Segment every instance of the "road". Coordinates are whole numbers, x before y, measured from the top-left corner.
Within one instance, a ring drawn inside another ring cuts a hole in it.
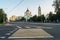
[[[2,25],[0,25],[0,40],[5,39],[9,37],[11,35],[16,31],[21,28],[22,29],[34,29],[32,28],[36,29],[40,29],[41,28],[53,36],[54,36],[54,39],[56,40],[60,40],[60,24],[58,23],[38,23],[26,22],[12,22]]]

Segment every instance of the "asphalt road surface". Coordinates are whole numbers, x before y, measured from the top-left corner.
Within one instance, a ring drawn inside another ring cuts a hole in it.
[[[41,28],[53,36],[54,36],[54,40],[60,40],[60,23],[38,23],[26,22],[12,22],[2,25],[0,25],[0,40],[2,40],[6,39],[10,36],[16,31],[21,28],[22,29],[34,29],[32,28],[36,29],[40,29]]]

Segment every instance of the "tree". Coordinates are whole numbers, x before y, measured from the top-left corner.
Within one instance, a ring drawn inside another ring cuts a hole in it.
[[[37,22],[37,16],[36,15],[32,17],[32,21]]]
[[[37,22],[37,16],[35,15],[28,20],[29,21]]]
[[[56,14],[52,14],[52,19],[51,17],[52,21],[53,22],[57,22],[57,18]]]
[[[59,22],[60,20],[60,0],[55,0],[53,6],[55,7],[56,17]]]
[[[23,16],[20,20],[21,21],[25,21],[26,20]]]
[[[0,23],[5,23],[7,19],[7,16],[3,10],[4,9],[0,9]]]
[[[7,20],[7,14],[3,14],[3,19],[4,23],[7,22],[8,18]]]
[[[57,22],[57,18],[56,14],[54,14],[51,12],[50,12],[47,19],[48,19],[49,22]]]
[[[41,15],[41,21],[44,22],[45,20],[45,16],[43,15]]]
[[[38,16],[37,19],[38,22],[41,22],[41,16]]]
[[[60,0],[55,0],[53,4],[53,5],[55,8],[55,12],[59,11],[60,5]]]
[[[48,20],[49,22],[53,21],[53,17],[52,19],[53,13],[51,11],[48,16]]]
[[[57,19],[60,23],[60,8],[59,10],[56,14]]]

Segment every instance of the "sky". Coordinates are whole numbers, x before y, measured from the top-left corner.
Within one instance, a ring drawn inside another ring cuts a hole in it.
[[[38,15],[38,8],[39,6],[41,7],[41,11],[42,13],[40,13],[45,15],[48,14],[51,11],[54,12],[54,7],[52,5],[53,4],[53,0],[24,0],[23,2],[15,8],[14,10],[12,10],[18,3],[21,2],[22,0],[0,0],[0,8],[2,8],[5,12],[7,15],[8,18],[11,17],[12,15],[16,15],[16,16],[24,16],[24,12],[27,10],[27,7],[31,11],[32,15]],[[12,11],[11,10],[12,10]]]

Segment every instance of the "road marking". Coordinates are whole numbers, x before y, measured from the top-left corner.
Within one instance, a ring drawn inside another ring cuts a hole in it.
[[[9,33],[12,33],[18,29],[16,27],[15,30],[14,30]]]
[[[25,28],[32,28],[27,26],[26,26]]]
[[[36,28],[42,29],[40,28],[45,29],[53,29],[53,27],[49,27],[37,26]]]
[[[17,26],[18,29],[19,27],[19,29],[23,27]]]
[[[42,27],[37,27],[35,28],[40,29]]]
[[[1,38],[3,38],[2,39],[6,37],[4,35],[3,37],[0,37]]]
[[[12,24],[8,24],[10,23],[4,25],[8,26],[12,26]]]
[[[10,34],[17,30],[17,28],[14,28],[16,29],[10,32],[11,33],[7,33],[4,35],[12,35]]]
[[[11,33],[15,32],[13,31],[9,32]]]
[[[41,28],[49,29],[53,29],[53,27],[43,27]]]
[[[12,33],[7,33],[4,35],[10,35]]]
[[[16,38],[55,38],[52,36],[38,36],[34,37],[10,37],[7,39]]]

